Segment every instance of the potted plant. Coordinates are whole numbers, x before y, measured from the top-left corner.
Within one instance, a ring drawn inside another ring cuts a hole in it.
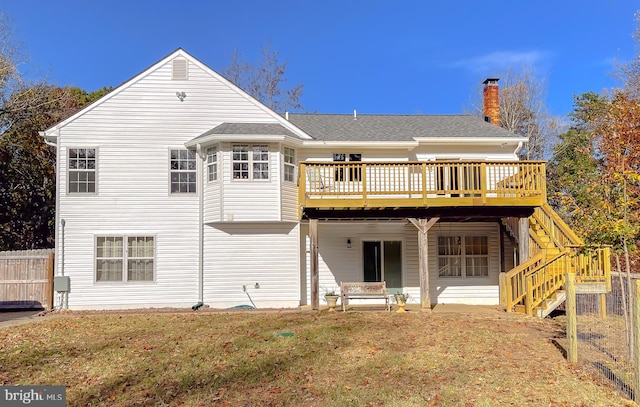
[[[404,308],[409,297],[409,295],[405,293],[396,293],[395,295],[394,293],[394,298],[398,306],[398,310],[395,312],[407,312]]]
[[[335,310],[339,296],[334,290],[330,290],[332,291],[327,291],[325,294],[325,299],[328,305],[330,313],[331,312],[335,312]]]

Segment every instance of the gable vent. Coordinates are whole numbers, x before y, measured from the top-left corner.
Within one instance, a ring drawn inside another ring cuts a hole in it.
[[[188,79],[188,68],[187,59],[177,58],[172,61],[172,80],[184,80]]]

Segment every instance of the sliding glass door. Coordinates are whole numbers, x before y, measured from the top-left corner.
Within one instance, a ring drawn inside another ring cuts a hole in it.
[[[393,294],[397,292],[402,292],[402,241],[364,241],[363,243],[363,276],[365,282],[386,281],[389,294]]]

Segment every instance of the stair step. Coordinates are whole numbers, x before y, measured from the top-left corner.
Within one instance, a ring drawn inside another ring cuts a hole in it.
[[[514,307],[514,311],[515,313],[526,314],[526,309],[524,305],[515,305]]]
[[[554,293],[555,299],[552,300],[548,298],[545,302],[545,308],[538,307],[535,312],[536,315],[541,318],[545,318],[547,316],[560,305],[565,302],[566,298],[566,292],[558,290]]]

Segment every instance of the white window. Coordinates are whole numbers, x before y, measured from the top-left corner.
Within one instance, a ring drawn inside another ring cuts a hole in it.
[[[96,282],[123,282],[154,281],[154,260],[155,254],[154,237],[146,236],[105,236],[96,238]]]
[[[234,180],[269,180],[269,153],[267,145],[232,145],[232,176]]]
[[[171,193],[196,193],[196,169],[197,165],[196,160],[196,155],[195,151],[189,150],[171,150],[170,155],[170,185]]]
[[[335,181],[361,181],[361,167],[357,166],[337,166],[335,173]],[[362,158],[362,154],[358,153],[333,153],[333,162],[360,162]],[[348,176],[345,176],[345,168],[343,167],[348,167]]]
[[[212,147],[207,150],[207,177],[208,181],[216,181],[218,178],[218,151],[217,147]]]
[[[488,238],[485,236],[465,236],[465,273],[466,277],[488,277],[489,270],[488,259]]]
[[[439,277],[454,277],[458,278],[475,277],[488,277],[489,268],[488,259],[488,236],[438,236],[438,263],[439,269],[438,273]]]
[[[284,147],[284,181],[295,182],[296,159],[295,154],[295,150],[291,148]]]
[[[68,148],[68,193],[96,193],[96,148]]]

